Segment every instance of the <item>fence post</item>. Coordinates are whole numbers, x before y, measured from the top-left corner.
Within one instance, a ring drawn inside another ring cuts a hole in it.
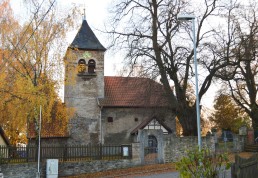
[[[67,161],[67,149],[68,151],[67,146],[65,143],[63,151],[63,157],[64,161]]]
[[[232,163],[231,166],[231,178],[237,178],[236,175],[236,170],[235,166],[236,168],[236,163]]]
[[[132,149],[131,153],[132,157],[131,157],[134,161],[139,162],[141,162],[141,158],[142,160],[141,155],[142,157],[141,152],[142,151],[141,148],[140,143],[138,142],[134,143],[132,143],[131,151]]]
[[[7,146],[8,150],[7,148],[8,152],[7,151],[8,155],[8,158],[7,159],[9,164],[11,161],[11,159],[14,159],[13,154],[13,146],[9,145],[11,146]]]
[[[0,164],[4,163],[3,162],[4,155],[3,152],[3,147],[4,146],[0,145]]]
[[[102,160],[102,144],[100,144],[100,158],[98,159]]]
[[[29,145],[26,145],[25,148],[26,152],[25,150],[26,154],[26,162],[29,162]]]

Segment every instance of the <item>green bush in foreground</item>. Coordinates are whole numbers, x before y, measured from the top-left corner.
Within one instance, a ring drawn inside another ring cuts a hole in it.
[[[230,168],[230,162],[229,164],[228,154],[224,153],[225,154],[213,154],[207,149],[202,149],[200,152],[198,148],[195,149],[187,151],[187,155],[181,159],[181,160],[176,163],[176,168],[179,172],[180,174],[180,178],[215,178],[219,177],[219,172],[223,172],[228,169]]]

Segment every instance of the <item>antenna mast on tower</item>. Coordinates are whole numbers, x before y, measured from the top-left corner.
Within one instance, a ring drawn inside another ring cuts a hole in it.
[[[83,15],[82,13],[83,17],[83,20],[86,20],[86,10],[85,5],[84,3]]]
[[[84,7],[84,20],[86,20],[86,11]]]

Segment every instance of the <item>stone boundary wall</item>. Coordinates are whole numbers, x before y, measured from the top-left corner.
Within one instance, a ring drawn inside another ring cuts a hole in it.
[[[36,176],[38,171],[38,167],[37,163],[23,163],[19,164],[6,164],[0,165],[1,169],[1,171],[3,174],[5,178],[35,178]],[[47,165],[43,164],[40,171],[41,171],[43,177],[43,174],[45,178],[46,167],[46,166]]]
[[[175,162],[179,160],[182,156],[186,155],[186,151],[198,147],[198,141],[197,137],[193,136],[183,137],[177,137],[173,135],[165,135],[164,138],[164,154],[165,162]],[[230,146],[229,146],[225,149],[230,152],[240,152],[244,151],[244,146],[246,142],[246,136],[242,136],[234,134],[233,137],[232,147]],[[206,137],[202,137],[202,148],[208,148],[211,152],[212,153],[216,154],[215,153],[219,152],[218,143],[218,138],[215,136],[208,136]]]
[[[140,159],[140,152],[139,154],[140,147],[139,143],[133,143],[132,146],[132,159],[128,160],[127,159],[121,160],[104,161],[102,160],[89,161],[69,162],[59,162],[58,167],[59,176],[63,176],[76,175],[86,173],[96,172],[114,169],[125,168],[137,166],[141,164]],[[37,163],[21,163],[19,164],[6,164],[0,165],[1,170],[4,176],[4,177],[13,178],[35,178],[38,170],[37,169]],[[42,162],[44,163],[41,163],[41,177],[44,178],[46,177],[46,162]]]
[[[247,137],[242,135],[233,134],[233,141],[231,142],[224,142],[220,137],[219,141],[215,142],[216,144],[216,152],[220,152],[221,150],[224,151],[226,150],[228,152],[235,152],[235,153],[244,151],[244,147],[247,142]]]
[[[82,162],[73,162],[75,163],[70,162],[66,162],[59,165],[59,176],[65,176],[82,174],[87,173],[97,172],[115,169],[127,168],[132,167],[139,165],[140,165],[140,162],[138,162],[138,163],[133,160],[118,160],[114,161],[100,161]]]
[[[76,175],[86,173],[96,172],[114,169],[132,167],[140,164],[140,162],[137,163],[135,160],[116,160],[112,161],[91,161],[71,162],[59,163],[58,166],[58,176],[65,176]],[[9,164],[1,165],[2,172],[4,176],[4,177],[13,178],[35,178],[37,173],[37,163],[23,163],[19,164]],[[42,178],[46,177],[46,162],[42,164],[41,169],[41,176]]]
[[[125,168],[137,166],[143,164],[141,156],[142,154],[141,143],[132,143],[132,160],[115,160],[109,161],[97,160],[93,161],[67,162],[63,163],[59,162],[59,176],[63,176],[76,175],[84,173],[96,172],[114,169]],[[192,149],[198,146],[198,142],[197,137],[177,137],[173,135],[164,135],[163,146],[164,150],[161,155],[164,159],[165,162],[175,162],[179,160],[183,156],[186,154],[186,150]],[[37,163],[23,163],[21,164],[8,164],[0,165],[1,170],[5,177],[18,178],[35,178],[37,171]],[[202,146],[210,149],[212,153],[216,153],[216,147],[217,139],[213,135],[208,137],[202,137]],[[234,146],[232,151],[239,152],[243,151],[246,138],[243,136],[234,135],[234,139],[233,144]],[[46,173],[46,163],[43,163],[41,167],[41,177],[45,177]]]
[[[173,135],[166,135],[164,138],[164,152],[165,162],[175,162],[179,160],[182,156],[186,155],[186,151],[189,150],[193,149],[197,147],[198,147],[198,141],[197,137],[192,136],[186,137],[177,137]],[[208,148],[213,153],[215,153],[215,141],[214,137],[210,136],[211,137],[202,137],[202,147],[204,148]]]
[[[241,135],[238,135],[234,134],[233,137],[233,150],[230,151],[235,152],[240,152],[244,151],[244,147],[247,141],[247,137],[244,135],[245,136]]]

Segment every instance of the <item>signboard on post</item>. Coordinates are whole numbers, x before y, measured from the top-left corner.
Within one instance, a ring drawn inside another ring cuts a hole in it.
[[[129,148],[127,147],[123,147],[123,156],[127,157],[128,155],[129,157]]]
[[[121,145],[122,156],[125,157],[129,157],[130,155],[130,146],[132,145]]]

